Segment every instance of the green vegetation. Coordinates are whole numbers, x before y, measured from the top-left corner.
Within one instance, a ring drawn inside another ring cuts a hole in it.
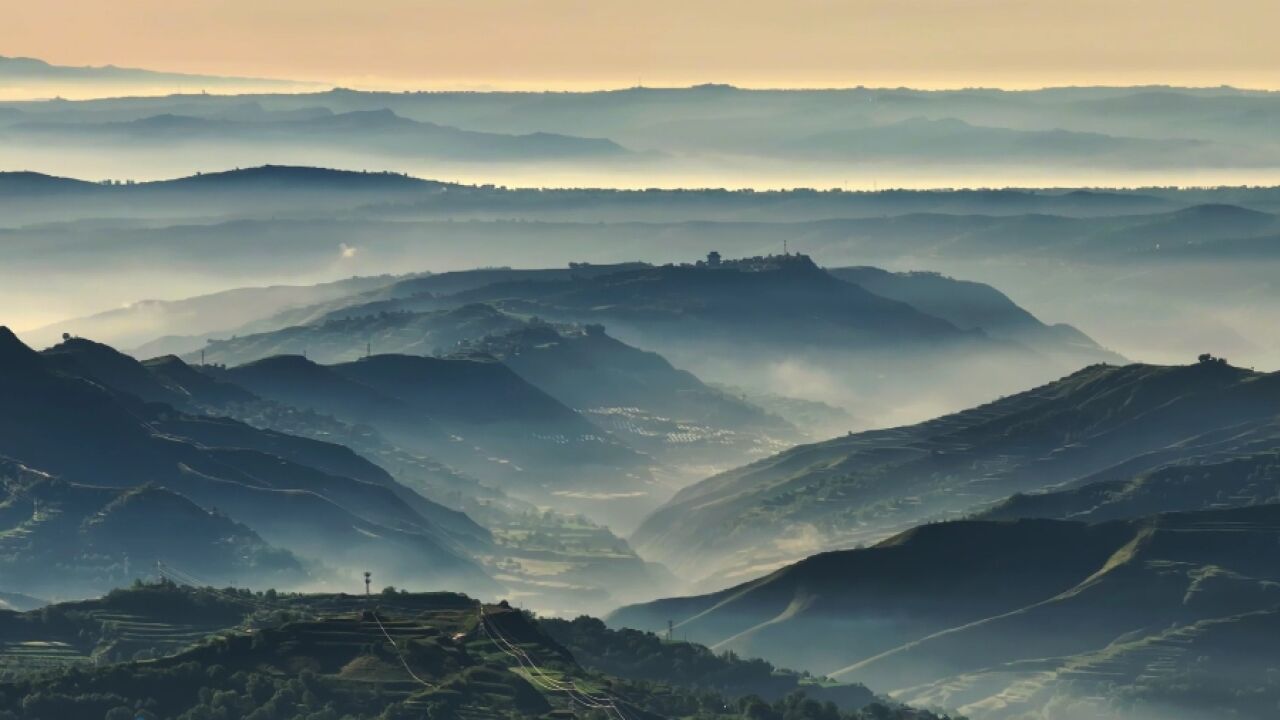
[[[19,720],[150,718],[169,720],[457,720],[580,717],[596,720],[651,720],[664,717],[704,720],[935,720],[940,717],[868,698],[862,709],[841,712],[835,705],[792,692],[769,703],[751,695],[731,700],[688,678],[649,679],[637,664],[613,675],[583,666],[533,618],[504,606],[483,606],[458,594],[405,594],[389,588],[372,598],[186,589],[163,583],[141,584],[94,601],[56,606],[24,615],[0,614],[3,636],[90,638],[96,631],[104,634],[93,657],[36,667],[22,661],[0,676],[0,719]],[[713,656],[704,648],[685,647],[677,650],[723,678],[749,683],[767,664]],[[137,633],[139,628],[152,628],[134,642],[146,646],[145,659],[116,661],[107,633]],[[180,646],[178,619],[204,623],[205,633]],[[573,692],[557,690],[568,683]],[[602,637],[594,626],[588,634]]]
[[[719,693],[735,700],[754,695],[775,701],[800,691],[812,700],[831,701],[844,710],[858,710],[878,701],[876,696],[864,686],[837,682],[775,667],[765,660],[740,658],[732,650],[717,654],[704,646],[682,641],[667,641],[652,633],[628,629],[611,630],[599,619],[583,616],[570,621],[555,619],[541,619],[540,624],[549,635],[568,649],[583,666],[597,672],[655,684],[674,685]]]

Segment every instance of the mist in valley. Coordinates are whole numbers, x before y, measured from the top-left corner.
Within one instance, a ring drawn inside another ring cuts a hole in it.
[[[755,720],[1046,720],[1269,717],[1280,698],[1275,650],[1280,482],[1280,287],[1280,148],[1271,132],[1280,102],[1272,91],[1162,86],[933,91],[905,89],[754,90],[718,84],[592,92],[374,92],[265,81],[0,61],[0,74],[66,75],[64,99],[0,95],[0,720],[61,716],[190,718],[239,692],[241,716],[289,703],[321,717],[430,717],[751,718]],[[194,689],[148,699],[107,672]],[[207,80],[218,94],[180,94]]]

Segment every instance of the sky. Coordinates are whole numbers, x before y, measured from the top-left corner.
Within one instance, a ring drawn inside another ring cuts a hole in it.
[[[37,57],[58,64],[124,66],[182,72],[309,80],[362,88],[409,89],[580,89],[726,82],[749,87],[907,86],[929,88],[986,86],[1012,88],[1093,84],[1220,85],[1280,89],[1279,1],[1265,0],[729,0],[267,0],[1,0],[0,55]]]

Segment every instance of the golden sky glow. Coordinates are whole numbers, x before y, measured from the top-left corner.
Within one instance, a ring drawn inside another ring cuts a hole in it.
[[[0,55],[38,57],[61,65],[107,64],[209,74],[265,76],[393,88],[582,88],[722,82],[758,87],[855,85],[936,87],[1162,83],[1280,88],[1280,0],[743,0],[729,1],[685,0],[261,0],[0,0]]]

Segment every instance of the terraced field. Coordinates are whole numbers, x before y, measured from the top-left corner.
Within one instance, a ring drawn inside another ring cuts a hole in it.
[[[54,641],[21,641],[0,643],[0,678],[22,672],[30,672],[52,668],[93,662],[93,658],[85,654],[77,648],[67,643]]]
[[[899,699],[916,704],[954,707],[964,714],[994,719],[1013,718],[1045,705],[1070,706],[1078,713],[1088,712],[1099,718],[1110,718],[1122,709],[1124,700],[1141,700],[1142,690],[1192,683],[1198,665],[1204,665],[1212,655],[1216,638],[1226,632],[1264,625],[1274,626],[1279,618],[1274,610],[1265,612],[1199,622],[1135,640],[1119,641],[1098,651],[1075,656],[1016,663],[950,678],[943,682],[904,690],[895,694]],[[1117,696],[1116,687],[1128,685],[1131,689],[1128,698]],[[1239,666],[1242,681],[1251,671],[1248,661]]]
[[[151,658],[174,654],[199,642],[211,635],[226,631],[232,628],[222,623],[202,623],[160,622],[136,615],[106,611],[91,611],[88,615],[102,627],[101,639],[94,650],[95,654],[103,654],[112,659]]]

